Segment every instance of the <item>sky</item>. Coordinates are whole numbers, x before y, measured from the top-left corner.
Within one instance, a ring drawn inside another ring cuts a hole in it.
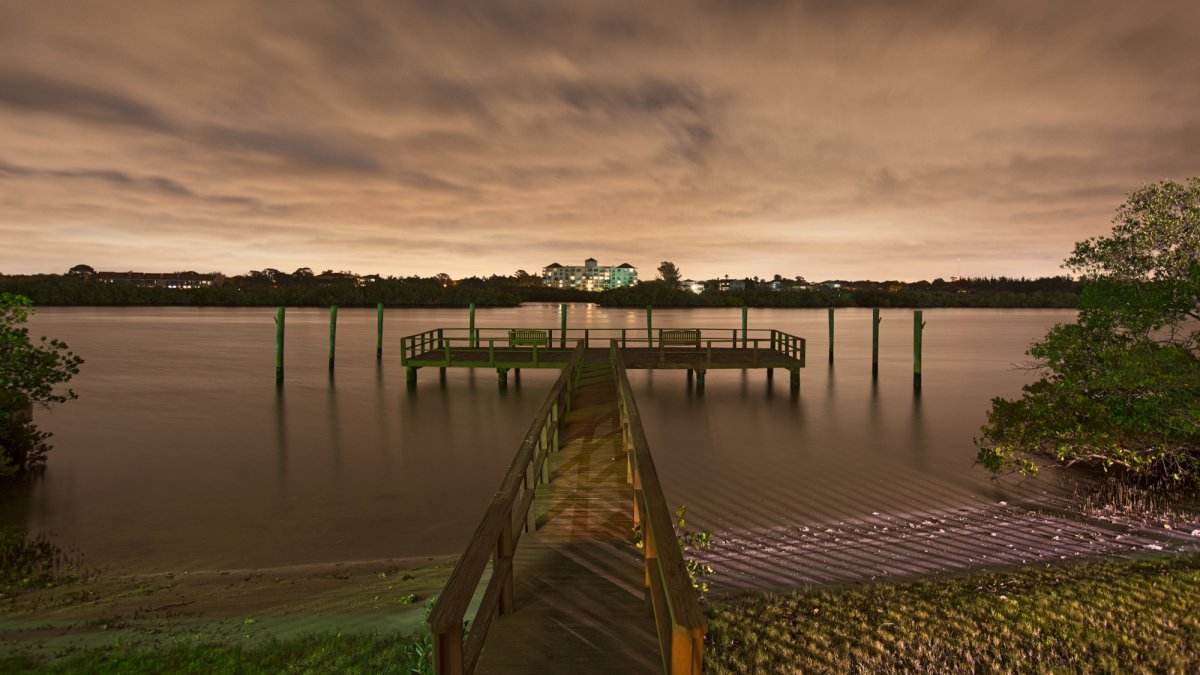
[[[172,2],[0,0],[0,274],[61,273],[80,262],[102,270],[225,272],[306,267],[402,276],[507,274],[595,257],[603,264],[632,263],[649,279],[661,260],[674,261],[687,278],[785,275],[819,279],[932,279],[940,276],[1054,276],[1076,241],[1106,233],[1124,195],[1148,183],[1200,174],[1200,2],[1188,1],[870,0],[635,2],[616,0],[525,2],[301,0]]]

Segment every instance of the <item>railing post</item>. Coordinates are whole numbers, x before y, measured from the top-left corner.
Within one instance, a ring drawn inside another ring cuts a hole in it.
[[[401,337],[401,365],[403,366],[407,365],[408,358],[407,351],[407,337]]]
[[[495,562],[497,563],[506,558],[511,560],[513,556],[513,539],[512,514],[510,509],[505,514],[495,556]],[[513,612],[513,576],[511,572],[502,582],[502,588],[499,599],[499,614],[503,616]],[[494,569],[498,568],[498,565],[494,565]]]
[[[742,344],[743,348],[747,348],[748,326],[748,306],[743,305],[742,310]]]
[[[560,304],[561,324],[561,329],[562,333],[560,339],[560,348],[566,348],[567,322],[567,306],[564,302]]]
[[[434,637],[434,674],[439,675],[464,675],[463,650],[463,630],[461,624],[447,628],[439,628]]]
[[[475,346],[475,304],[470,302],[469,309],[468,346],[473,349]]]
[[[652,310],[651,305],[646,305],[646,319],[647,345],[648,349],[653,347],[652,330]]]

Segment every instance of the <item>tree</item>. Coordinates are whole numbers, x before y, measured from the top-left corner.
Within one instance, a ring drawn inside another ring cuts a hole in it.
[[[1026,387],[1018,400],[995,399],[978,445],[978,460],[993,472],[1017,471],[1031,476],[1038,471],[1037,457],[1050,457],[1063,466],[1079,463],[1097,466],[1131,481],[1193,487],[1200,485],[1200,333],[1193,322],[1200,318],[1200,177],[1182,184],[1168,181],[1146,187],[1130,195],[1116,213],[1112,234],[1079,242],[1064,266],[1082,274],[1083,291],[1077,323],[1057,326],[1028,350],[1044,377]]]
[[[42,461],[49,448],[46,442],[50,434],[39,430],[23,412],[32,404],[46,406],[76,398],[76,394],[70,389],[60,390],[56,386],[67,382],[78,372],[83,359],[71,352],[63,342],[42,337],[38,345],[32,341],[24,324],[33,312],[32,302],[23,296],[0,292],[0,476],[21,472]]]
[[[658,278],[670,285],[673,288],[678,288],[681,277],[680,269],[672,262],[668,261],[662,261],[658,268]]]

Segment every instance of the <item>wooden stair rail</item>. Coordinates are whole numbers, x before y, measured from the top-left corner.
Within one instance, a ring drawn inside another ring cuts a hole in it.
[[[673,520],[658,479],[640,417],[617,341],[610,342],[610,356],[616,376],[624,444],[628,465],[628,479],[633,487],[633,521],[642,528],[646,592],[655,620],[664,670],[671,675],[700,675],[703,670],[703,645],[707,622],[692,584],[676,537]]]
[[[571,403],[586,345],[581,340],[541,407],[464,553],[459,559],[428,618],[434,644],[434,672],[440,675],[465,675],[473,672],[480,656],[490,623],[496,614],[505,615],[513,611],[513,556],[524,527],[531,530],[536,528],[536,517],[532,508],[537,482],[547,480],[548,455],[559,448],[559,431]],[[491,576],[464,642],[464,618],[490,560],[492,564]]]

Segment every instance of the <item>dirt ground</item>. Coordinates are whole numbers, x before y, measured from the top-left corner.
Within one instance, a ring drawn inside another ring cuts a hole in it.
[[[441,590],[452,567],[453,560],[422,558],[241,570],[198,571],[131,576],[103,574],[49,589],[28,590],[0,601],[0,655],[22,650],[44,658],[58,658],[78,649],[118,645],[160,647],[187,641],[251,646],[267,639],[283,639],[313,632],[410,633],[420,629],[429,600]]]

